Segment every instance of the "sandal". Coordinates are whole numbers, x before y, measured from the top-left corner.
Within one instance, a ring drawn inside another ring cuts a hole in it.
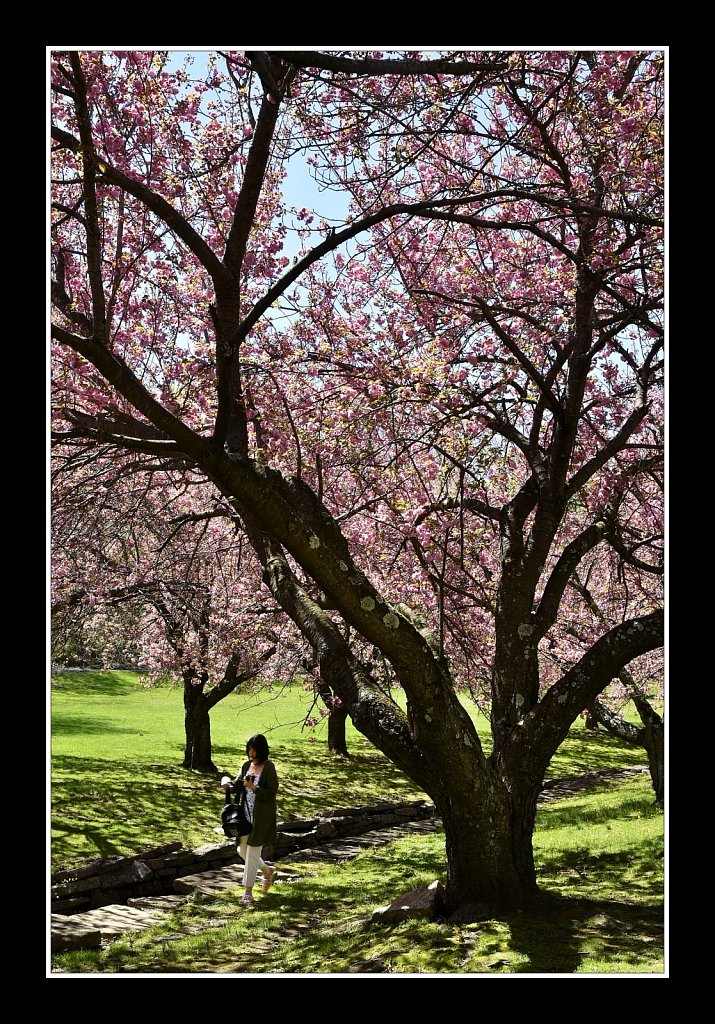
[[[277,872],[277,868],[273,867],[272,868],[263,870],[263,879],[261,883],[262,892],[267,892],[273,883]]]
[[[254,901],[253,896],[249,894],[244,894],[240,900],[240,906],[249,906],[253,905]]]

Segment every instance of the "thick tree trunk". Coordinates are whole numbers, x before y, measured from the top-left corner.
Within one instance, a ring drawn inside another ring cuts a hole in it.
[[[185,750],[183,767],[202,772],[216,772],[216,767],[212,760],[211,728],[210,723],[209,706],[201,686],[194,686],[190,679],[184,679],[185,735]]]
[[[528,795],[520,793],[517,800],[492,773],[489,785],[474,785],[469,796],[462,793],[455,797],[448,792],[436,802],[445,830],[447,869],[445,900],[446,914],[453,923],[463,922],[495,916],[526,907],[538,894],[532,848],[532,842],[538,789],[532,784],[525,785]]]

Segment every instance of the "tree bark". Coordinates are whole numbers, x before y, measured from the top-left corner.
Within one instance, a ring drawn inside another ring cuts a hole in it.
[[[664,723],[659,718],[645,722],[643,733],[643,744],[648,755],[649,769],[655,796],[655,802],[662,807],[665,799],[664,786],[665,753],[664,734]]]
[[[208,702],[203,692],[203,687],[192,684],[193,674],[191,678],[184,677],[185,739],[185,749],[183,767],[206,773],[216,772],[217,768],[212,760],[211,727]]]
[[[490,771],[491,784],[487,785],[475,774],[462,793],[454,793],[451,784],[434,801],[444,824],[447,866],[445,897],[446,914],[453,924],[495,916],[526,907],[538,894],[532,846],[538,786],[530,783],[521,794],[510,793],[507,786]]]
[[[328,750],[344,757],[349,757],[346,739],[346,732],[347,710],[342,704],[331,709],[328,720]]]
[[[345,757],[349,757],[346,740],[346,723],[348,715],[347,709],[335,695],[329,685],[320,678],[317,683],[318,692],[329,713],[328,720],[328,747],[329,751]]]
[[[584,718],[584,725],[587,730],[597,731],[599,727],[598,719],[594,712],[593,707],[589,707],[585,709]]]

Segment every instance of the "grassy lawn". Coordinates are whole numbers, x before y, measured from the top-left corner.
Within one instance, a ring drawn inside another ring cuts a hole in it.
[[[242,890],[227,890],[219,898],[193,897],[159,926],[115,940],[106,950],[67,952],[53,957],[52,970],[58,973],[213,974],[244,972],[275,975],[394,974],[609,974],[662,975],[664,970],[663,911],[664,864],[663,813],[655,808],[647,773],[617,785],[604,785],[540,807],[534,844],[542,897],[538,907],[505,920],[456,927],[438,923],[369,924],[372,910],[411,888],[445,876],[443,835],[409,837],[341,864],[295,863],[296,880],[279,883],[247,913],[237,906]],[[223,798],[214,779],[182,769],[183,712],[181,688],[142,689],[129,673],[68,673],[52,681],[52,864],[56,869],[90,857],[129,853],[178,838],[187,848],[213,841]],[[231,696],[212,711],[214,759],[219,769],[237,770],[247,737],[258,730],[267,735],[281,780],[279,815],[288,819],[336,806],[425,795],[348,725],[349,762],[327,753],[325,731],[300,731],[313,697],[294,686],[267,697]],[[558,776],[646,762],[644,753],[578,724],[552,763],[549,775]],[[486,723],[476,721],[486,740]]]

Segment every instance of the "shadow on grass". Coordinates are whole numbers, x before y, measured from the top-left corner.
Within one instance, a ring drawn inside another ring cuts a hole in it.
[[[547,779],[572,774],[579,774],[619,765],[637,765],[643,763],[645,756],[644,748],[624,744],[621,740],[602,732],[595,732],[575,726],[569,731],[568,744],[561,747],[556,753],[547,774]]]
[[[219,824],[224,795],[217,789],[215,776],[194,772],[177,765],[150,765],[151,777],[147,779],[147,765],[131,761],[104,760],[61,755],[53,758],[52,827],[53,863],[67,868],[91,857],[141,852],[149,847],[179,840],[185,845],[207,841],[212,823]]]
[[[582,828],[588,825],[602,824],[610,820],[647,817],[659,811],[654,805],[653,799],[651,795],[632,799],[619,805],[617,811],[611,806],[601,806],[594,804],[592,800],[573,797],[560,801],[557,805],[549,804],[541,805],[537,810],[537,828],[542,831],[575,826]],[[605,792],[610,788],[615,788],[616,783],[601,783],[589,790],[590,796],[599,791]]]
[[[63,672],[52,677],[51,684],[51,691],[59,690],[68,695],[88,695],[121,696],[133,692],[137,689],[136,674],[132,673],[101,671]]]
[[[437,922],[369,923],[367,907],[386,903],[386,885],[406,889],[424,882],[426,868],[439,876],[441,864],[436,848],[423,854],[399,850],[399,883],[396,879],[396,863],[387,850],[370,852],[370,873],[362,869],[359,860],[320,878],[303,877],[297,885],[286,885],[257,903],[256,912],[265,914],[265,927],[280,934],[304,920],[308,931],[292,939],[287,969],[301,973],[346,971],[444,973],[494,973],[493,959],[505,955],[504,965],[512,964],[510,973],[535,974],[574,974],[583,970],[584,962],[598,965],[592,973],[612,973],[612,964],[619,973],[644,972],[644,964],[657,964],[662,957],[663,921],[657,890],[647,905],[608,899],[593,899],[544,891],[529,910],[508,916],[499,922],[485,922],[477,931]],[[352,916],[356,926],[339,928],[339,940],[330,918],[345,921]],[[611,857],[610,869],[616,879],[626,857]],[[280,914],[286,925],[270,919],[280,897]],[[609,883],[602,863],[599,881]],[[385,881],[392,870],[391,883]],[[385,870],[379,871],[382,858]]]
[[[88,717],[84,715],[80,716],[58,712],[53,715],[51,725],[51,735],[64,735],[72,733],[79,735],[103,735],[108,733],[119,734],[128,734],[132,735],[141,734],[137,728],[130,727],[126,728],[109,721],[101,717]]]
[[[323,749],[308,750],[296,744],[286,744],[285,749],[276,751],[275,758],[284,793],[305,791],[313,776],[309,766],[310,762],[319,762],[319,779],[329,784],[321,786],[321,805],[315,807],[315,812],[339,806],[373,804],[381,798],[390,799],[397,788],[413,792],[412,800],[427,795],[416,790],[415,784],[394,766],[377,749],[352,754],[348,759]]]
[[[625,885],[630,893],[646,896],[652,903],[663,899],[662,883],[658,873],[651,875],[650,870],[663,856],[662,839],[640,839],[637,855],[631,850],[592,853],[587,846],[560,852],[556,856],[541,855],[539,859],[540,873],[558,878],[561,891],[567,885],[568,881],[561,882],[561,877],[587,881],[592,876],[597,876],[599,886],[611,886],[614,890]]]
[[[664,925],[662,910],[657,907],[605,900],[595,900],[564,896],[554,892],[543,892],[530,911],[507,917],[511,935],[508,947],[526,957],[527,965],[521,973],[576,973],[587,956],[594,960],[617,961],[619,972],[643,971],[643,963],[654,958],[654,950],[662,946]]]

